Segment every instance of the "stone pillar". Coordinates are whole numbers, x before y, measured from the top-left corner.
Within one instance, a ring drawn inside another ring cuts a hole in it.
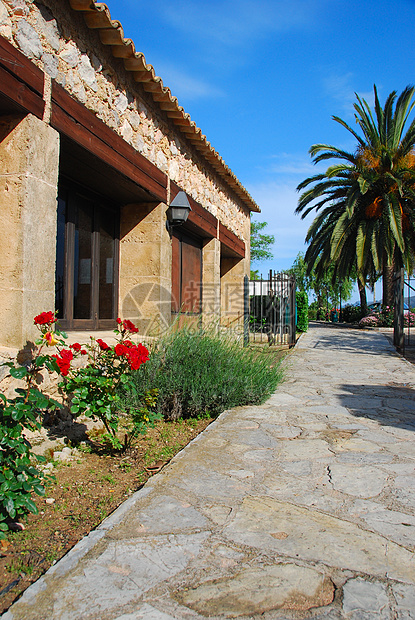
[[[59,161],[59,133],[43,122],[30,114],[25,116],[14,116],[0,117],[0,317],[0,345],[19,348],[34,340],[38,333],[33,324],[33,317],[43,311],[54,310],[55,298],[55,277],[57,192]]]
[[[206,326],[214,322],[219,322],[221,309],[220,300],[220,243],[218,239],[214,238],[205,240],[203,248],[202,263],[202,280],[203,284],[202,289],[203,293],[202,300],[203,324]]]
[[[120,294],[120,311],[122,318],[127,318],[133,321],[139,328],[141,335],[157,335],[166,329],[171,323],[171,267],[172,259],[171,240],[166,229],[166,214],[167,206],[163,203],[140,203],[128,205],[122,208],[120,227],[120,274],[119,278]]]
[[[244,279],[245,271],[243,259],[227,257],[222,257],[221,262],[221,322],[224,326],[235,329],[239,332],[243,327],[244,297]]]
[[[245,258],[240,258],[222,255],[220,267],[221,281],[221,324],[234,330],[239,334],[243,335],[244,295],[244,276],[250,274],[250,217],[247,210],[243,233],[243,237],[245,244]]]

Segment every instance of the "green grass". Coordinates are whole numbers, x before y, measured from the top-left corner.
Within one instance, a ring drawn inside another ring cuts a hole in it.
[[[277,354],[273,356],[263,349],[244,348],[234,339],[219,334],[213,330],[197,331],[185,327],[178,330],[172,330],[154,344],[151,348],[149,361],[136,372],[137,389],[142,392],[154,388],[158,390],[157,409],[168,421],[182,417],[215,416],[228,408],[250,404],[261,404],[273,393],[282,377]],[[134,405],[134,397],[139,402],[139,398],[124,393],[124,398],[129,405]]]

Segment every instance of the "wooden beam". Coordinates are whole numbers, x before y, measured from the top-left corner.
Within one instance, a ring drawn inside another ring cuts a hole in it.
[[[53,82],[52,95],[52,115],[51,124],[54,128],[63,133],[151,193],[157,198],[165,202],[167,198],[167,176],[130,145],[120,136],[106,125],[84,106],[74,99],[57,83]]]
[[[25,56],[4,38],[0,36],[0,66],[23,82],[37,93],[43,98],[44,80],[44,73]],[[0,81],[0,91],[2,86]]]
[[[238,256],[244,259],[246,250],[245,247],[245,242],[228,229],[228,228],[219,221],[219,241]]]
[[[0,66],[0,92],[6,96],[12,101],[22,107],[26,111],[31,113],[41,119],[43,118],[44,107],[44,103],[43,99],[26,85]]]

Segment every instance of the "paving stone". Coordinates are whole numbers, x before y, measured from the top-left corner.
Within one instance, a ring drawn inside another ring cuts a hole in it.
[[[369,620],[375,617],[384,620],[389,620],[390,616],[390,608],[389,599],[386,588],[383,584],[370,582],[359,578],[349,580],[343,587],[343,610],[348,617],[354,620],[363,619]]]
[[[139,610],[133,613],[123,614],[113,619],[115,620],[176,620],[173,616],[165,613],[146,603],[141,606]]]
[[[372,441],[367,441],[358,437],[354,437],[345,440],[340,444],[335,445],[335,451],[342,452],[346,451],[350,452],[369,453],[374,453],[379,451],[379,447],[378,444]]]
[[[394,583],[392,586],[392,591],[396,602],[397,614],[398,620],[410,620],[415,618],[415,589],[413,586],[399,583]]]
[[[335,489],[347,494],[364,498],[374,497],[380,494],[384,488],[387,482],[388,476],[385,472],[378,468],[367,466],[365,469],[365,476],[361,477],[361,471],[358,467],[339,463],[332,463],[329,467],[331,483]]]
[[[363,529],[352,523],[330,516],[318,511],[295,506],[290,503],[280,502],[269,497],[245,497],[240,507],[235,512],[235,517],[224,529],[224,535],[233,541],[261,549],[269,549],[285,556],[294,558],[299,557],[308,561],[321,562],[338,568],[366,572],[373,575],[415,583],[415,559],[412,553],[380,536]],[[287,532],[287,537],[281,540],[273,537],[273,533],[282,531]]]
[[[208,527],[208,520],[194,508],[190,504],[180,501],[173,497],[164,495],[155,498],[147,508],[143,508],[139,513],[133,512],[125,522],[112,531],[112,537],[121,538],[132,538],[136,536],[141,536],[150,530],[153,534],[170,533],[178,533],[182,531],[190,531],[196,529],[202,529]]]
[[[226,617],[262,618],[269,620],[312,617],[316,620],[414,620],[415,611],[415,459],[413,389],[415,385],[415,369],[398,357],[380,333],[312,326],[289,357],[288,379],[263,406],[238,407],[225,413],[193,442],[39,580],[3,615],[4,620],[76,620],[201,620],[209,616],[216,620]],[[60,54],[71,63],[80,63],[67,46]],[[75,75],[74,88],[81,88],[79,76]],[[333,582],[339,590],[335,599]]]
[[[356,500],[356,502],[350,507],[348,511],[350,515],[359,517],[365,521],[369,529],[373,530],[384,536],[388,539],[410,548],[415,546],[415,516],[395,510],[391,510],[386,508],[380,504],[369,500]]]
[[[299,439],[295,442],[285,443],[280,452],[280,457],[282,460],[293,461],[303,460],[307,458],[312,460],[325,459],[333,457],[333,452],[327,442],[320,439]]]
[[[39,597],[42,597],[42,607],[47,609],[47,618],[56,617],[68,620],[77,620],[84,617],[100,618],[112,610],[114,614],[124,606],[139,600],[142,595],[157,584],[168,579],[185,569],[191,559],[197,556],[203,543],[207,537],[207,532],[189,535],[152,537],[145,540],[132,540],[112,541],[96,546],[85,559],[84,563],[79,565],[72,571],[63,587],[61,580],[55,580],[53,588],[49,591],[46,599],[44,589],[31,605],[25,605],[25,596],[18,603],[26,620],[39,620]]]
[[[276,566],[248,569],[227,578],[204,583],[190,590],[179,593],[178,598],[182,603],[205,615],[218,615],[230,618],[246,615],[261,614],[267,611],[275,609],[281,609],[293,611],[305,611],[330,604],[334,596],[334,586],[330,579],[315,570],[291,564],[282,564]]]

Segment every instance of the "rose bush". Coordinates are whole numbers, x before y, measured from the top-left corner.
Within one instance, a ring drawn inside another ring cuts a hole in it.
[[[31,497],[33,492],[40,495],[44,495],[44,475],[37,467],[38,462],[44,461],[43,457],[34,454],[30,443],[25,436],[25,429],[36,430],[40,428],[39,417],[43,411],[59,408],[60,404],[40,392],[35,382],[42,371],[59,372],[59,367],[55,359],[44,352],[44,347],[63,342],[60,332],[51,332],[52,325],[57,321],[53,312],[45,312],[35,317],[34,322],[41,332],[41,336],[36,342],[36,347],[30,357],[22,365],[15,362],[6,362],[11,376],[24,382],[24,387],[15,388],[16,397],[8,398],[0,393],[0,539],[5,537],[5,532],[8,528],[8,524],[21,514],[27,512],[37,513],[37,508]]]
[[[25,363],[7,362],[11,377],[24,381],[25,387],[15,389],[17,397],[9,398],[0,393],[0,539],[4,537],[10,521],[26,511],[37,512],[36,506],[31,497],[33,492],[44,495],[44,475],[36,466],[36,462],[45,459],[34,454],[30,443],[24,435],[25,429],[39,430],[41,425],[39,419],[42,411],[62,408],[61,404],[41,393],[37,387],[36,380],[42,371],[58,373],[63,379],[60,384],[73,416],[82,414],[102,422],[107,432],[105,437],[113,448],[127,447],[138,433],[142,433],[160,417],[155,411],[156,391],[150,390],[142,394],[132,376],[149,358],[149,351],[141,343],[136,345],[128,337],[139,330],[131,321],[118,319],[115,333],[117,344],[112,347],[102,340],[91,337],[89,344],[74,343],[68,347],[66,343],[67,335],[56,328],[56,316],[52,311],[41,313],[33,319],[40,332],[33,353]],[[121,385],[135,393],[141,404],[133,409],[119,406],[118,391]],[[82,366],[72,364],[79,357],[85,357]],[[49,347],[55,347],[57,353],[51,354],[47,351]],[[121,430],[124,434],[123,441],[118,437]]]

